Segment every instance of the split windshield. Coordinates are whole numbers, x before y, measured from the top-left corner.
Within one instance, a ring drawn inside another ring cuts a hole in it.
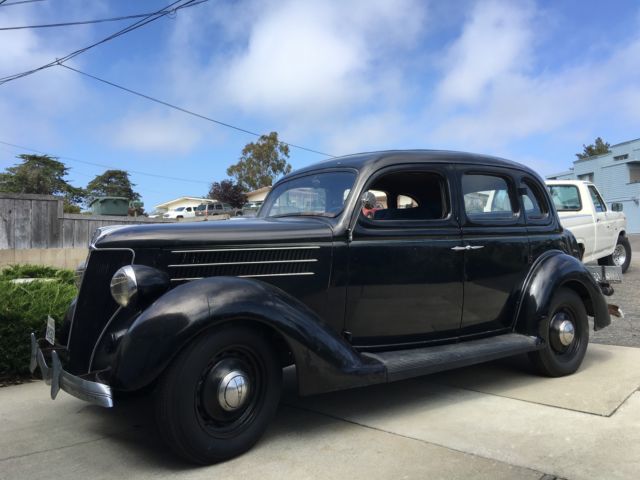
[[[328,172],[309,175],[292,179],[275,187],[268,197],[260,212],[260,217],[311,216],[320,216],[335,217],[341,213],[348,195],[352,188],[356,177],[355,172]]]

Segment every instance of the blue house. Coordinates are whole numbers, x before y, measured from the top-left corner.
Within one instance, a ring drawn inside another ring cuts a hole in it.
[[[560,180],[565,179],[592,181],[597,187],[610,207],[611,202],[623,202],[623,210],[627,218],[628,228],[628,233],[640,233],[640,139],[630,140],[611,146],[608,153],[576,160],[570,170],[545,177],[550,180]]]

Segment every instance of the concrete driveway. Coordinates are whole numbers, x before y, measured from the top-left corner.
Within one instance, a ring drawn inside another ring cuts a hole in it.
[[[90,406],[61,392],[55,403],[49,399],[46,384],[38,382],[0,389],[0,475],[1,479],[48,478],[80,479],[145,478],[209,479],[214,478],[298,479],[313,478],[387,479],[416,478],[533,479],[561,477],[572,479],[636,479],[640,470],[640,349],[591,344],[584,365],[576,375],[560,379],[539,378],[531,373],[519,358],[391,384],[304,398],[296,397],[294,371],[288,371],[285,378],[286,392],[276,420],[258,446],[240,458],[212,467],[192,467],[175,458],[158,439],[146,398],[135,399],[111,410]]]

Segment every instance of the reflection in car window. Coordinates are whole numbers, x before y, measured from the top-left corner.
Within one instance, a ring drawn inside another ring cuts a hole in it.
[[[515,215],[507,182],[503,177],[481,174],[464,174],[462,178],[462,185],[464,201],[464,207],[468,218],[474,220],[500,220],[511,219]]]
[[[357,175],[353,172],[325,172],[291,179],[276,186],[268,196],[260,212],[260,217],[296,216],[301,215],[334,217],[342,212],[346,200]]]
[[[606,210],[606,205],[595,188],[591,184],[588,188],[594,205],[596,210],[596,212],[605,212]]]
[[[549,185],[549,191],[555,206],[558,211],[577,211],[581,209],[581,203],[578,188],[574,185]]]
[[[525,193],[522,195],[525,212],[528,219],[540,219],[546,217],[548,212],[544,201],[539,194],[538,189],[533,190],[525,180],[524,185]]]

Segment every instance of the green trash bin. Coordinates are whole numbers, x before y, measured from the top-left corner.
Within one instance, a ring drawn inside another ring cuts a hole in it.
[[[125,197],[97,197],[90,202],[89,206],[93,214],[97,215],[128,216],[129,199]]]

